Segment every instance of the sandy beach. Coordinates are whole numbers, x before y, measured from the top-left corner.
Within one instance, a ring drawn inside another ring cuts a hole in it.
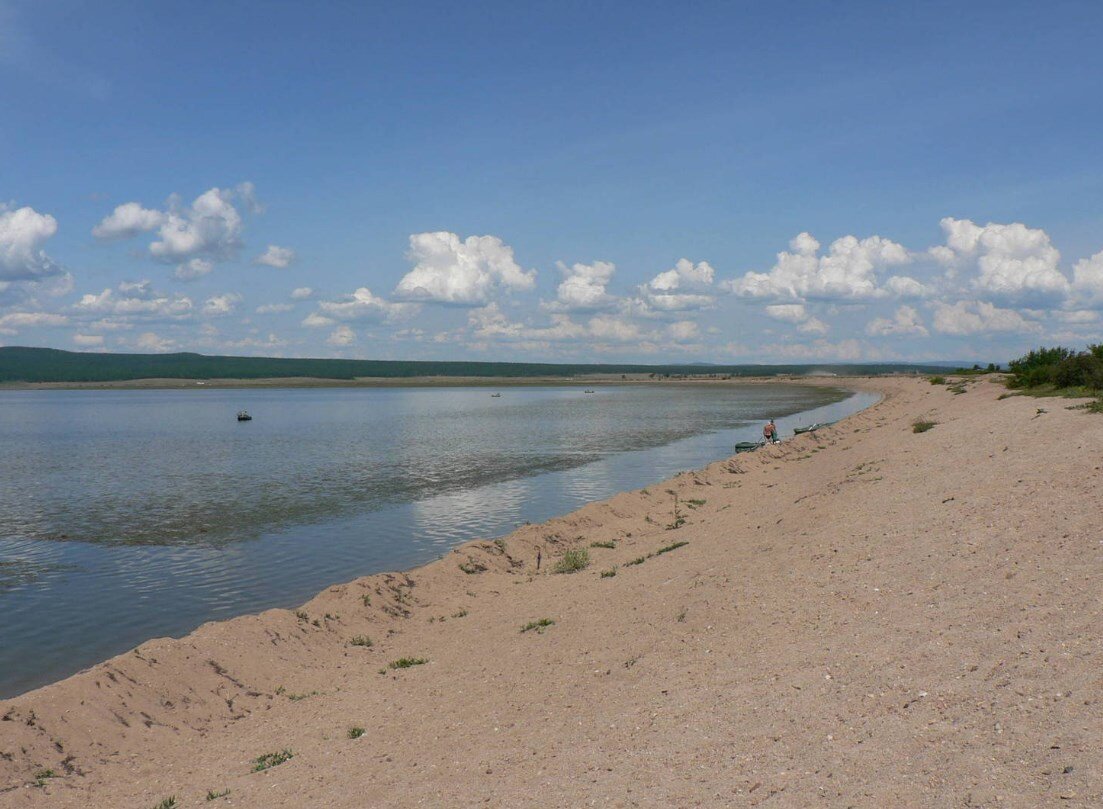
[[[1008,398],[992,378],[977,377],[961,396],[913,377],[823,381],[883,393],[882,402],[831,427],[708,466],[493,541],[471,543],[409,573],[381,574],[330,587],[298,610],[278,610],[205,625],[183,639],[158,639],[51,686],[0,703],[0,807],[626,807],[757,806],[780,807],[1083,807],[1103,805],[1103,641],[1099,631],[1103,610],[1103,420],[1058,399]],[[588,552],[589,566],[570,574],[554,572],[568,550]],[[919,419],[938,422],[927,432],[912,432]]]

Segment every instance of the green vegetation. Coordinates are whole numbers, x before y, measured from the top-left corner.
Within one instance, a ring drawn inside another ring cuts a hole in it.
[[[589,565],[590,561],[588,550],[584,549],[568,550],[556,564],[552,571],[555,573],[567,574],[576,572],[584,569]]]
[[[363,647],[373,647],[373,642],[369,637],[362,635],[356,635],[349,640],[349,645]]]
[[[231,791],[230,789],[224,789],[224,790],[217,792],[213,790],[209,790],[206,796],[206,801],[212,801],[229,795]]]
[[[912,429],[913,433],[922,433],[927,431],[936,426],[938,422],[923,420],[917,420],[912,425]]]
[[[654,554],[656,556],[664,554],[689,544],[686,540],[672,543],[657,550]]]
[[[174,795],[167,798],[162,799],[159,803],[155,805],[154,809],[175,809],[179,806]]]
[[[253,379],[302,377],[332,380],[351,380],[362,377],[397,379],[431,376],[450,377],[525,378],[549,376],[568,377],[595,374],[648,374],[653,378],[771,376],[783,373],[801,375],[816,371],[844,374],[874,374],[904,371],[934,372],[936,367],[897,364],[757,365],[708,366],[692,365],[645,365],[398,361],[211,356],[192,353],[156,354],[119,354],[74,352],[32,347],[0,347],[0,382],[113,382],[153,378],[174,379]]]
[[[686,505],[692,508],[697,508],[706,504],[707,501],[704,499],[687,499],[683,501]]]
[[[371,607],[371,598],[369,594],[365,594],[361,596],[364,607]]]
[[[309,615],[304,611],[299,610],[294,612],[295,617],[300,621],[307,622],[309,621]]]
[[[413,657],[403,657],[388,664],[388,668],[393,670],[404,669],[419,665],[423,665],[429,662],[427,658]]]
[[[455,619],[466,617],[468,615],[468,611],[466,609],[462,609],[454,613],[450,616]]]
[[[536,621],[532,621],[524,625],[521,629],[521,633],[525,633],[534,630],[538,633],[542,633],[546,628],[555,624],[555,620],[544,618]]]
[[[313,690],[308,692],[293,694],[287,694],[288,700],[295,702],[303,700],[311,697],[320,695],[321,691]]]
[[[615,549],[615,542],[611,541],[595,541],[590,544],[591,549],[592,548]]]
[[[55,771],[51,769],[42,769],[35,773],[33,777],[36,783],[36,786],[40,787],[44,786],[46,780],[57,777],[57,775]]]
[[[939,385],[946,384],[946,377],[939,375],[929,377],[929,381],[931,385]]]
[[[290,749],[286,748],[279,752],[263,754],[254,760],[253,772],[258,772],[266,770],[279,765],[293,758],[294,754]]]
[[[358,726],[354,726],[348,730],[347,735],[349,739],[357,739],[364,735],[365,729]]]
[[[611,578],[616,576],[617,570],[615,566],[613,568],[607,569],[600,572],[600,577],[604,579],[605,578]]]
[[[1034,350],[1010,363],[1011,378],[1008,382],[1008,388],[1025,390],[1033,394],[1038,392],[1052,394],[1082,396],[1103,392],[1103,344],[1095,344],[1082,351],[1076,351],[1065,347],[1041,348]]]
[[[484,565],[474,560],[471,559],[458,565],[459,569],[466,574],[471,575],[478,574],[486,571],[488,568]]]

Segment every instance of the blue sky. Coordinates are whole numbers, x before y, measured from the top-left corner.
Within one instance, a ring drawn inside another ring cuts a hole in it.
[[[1001,361],[1043,341],[1079,345],[1103,339],[1103,52],[1098,46],[1103,7],[1095,2],[1019,3],[626,3],[100,3],[0,1],[0,344],[99,350],[447,359],[742,362],[953,358]]]

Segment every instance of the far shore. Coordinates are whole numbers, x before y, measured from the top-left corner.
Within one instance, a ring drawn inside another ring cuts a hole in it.
[[[283,377],[248,379],[195,379],[153,378],[129,380],[76,382],[18,382],[0,383],[0,390],[87,390],[174,389],[321,388],[448,387],[516,387],[549,386],[584,387],[592,385],[757,384],[776,382],[818,382],[863,378],[824,373],[807,375],[781,374],[770,376],[737,376],[720,374],[664,377],[648,374],[599,374],[579,376],[503,377],[468,376],[362,377],[347,379],[334,379],[311,377]],[[909,378],[921,376],[917,374],[885,375]]]

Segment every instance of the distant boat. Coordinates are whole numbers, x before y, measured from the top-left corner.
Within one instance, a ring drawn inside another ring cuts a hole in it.
[[[734,447],[735,452],[738,453],[753,451],[764,445],[764,442],[737,442]]]
[[[248,421],[252,420],[252,417],[247,411],[243,410],[237,413],[237,421]]]
[[[811,425],[794,428],[794,434],[797,435],[810,432],[813,432],[821,428],[830,426],[835,422],[830,422],[828,423],[815,423]]]
[[[501,393],[493,393],[495,394],[491,394],[491,398],[499,398],[501,397]]]
[[[584,393],[587,394],[592,394],[596,392],[593,390],[584,390]]]

